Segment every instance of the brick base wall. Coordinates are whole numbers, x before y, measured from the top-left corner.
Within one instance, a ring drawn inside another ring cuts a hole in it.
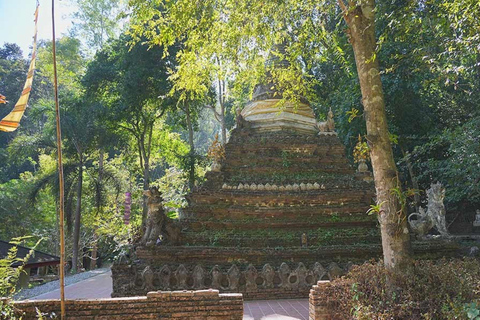
[[[325,293],[326,288],[327,288],[331,285],[330,281],[319,281],[316,286],[315,284],[310,291],[309,300],[309,320],[342,320],[336,317],[335,308],[335,302],[330,299]]]
[[[146,296],[140,297],[119,298],[90,300],[66,300],[66,315],[69,320],[111,320],[144,319],[177,319],[212,320],[241,320],[243,316],[243,298],[241,294],[219,294],[219,290],[201,290],[197,291],[172,291],[150,292]],[[36,308],[48,317],[54,313],[60,318],[60,300],[47,300],[31,301],[27,300],[13,303],[20,313],[24,313],[23,319],[28,320],[37,319]]]

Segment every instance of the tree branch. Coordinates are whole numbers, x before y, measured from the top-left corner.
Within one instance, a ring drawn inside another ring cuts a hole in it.
[[[348,25],[350,22],[350,20],[348,16],[348,9],[346,5],[343,1],[344,0],[337,0],[338,3],[340,7],[344,18]]]

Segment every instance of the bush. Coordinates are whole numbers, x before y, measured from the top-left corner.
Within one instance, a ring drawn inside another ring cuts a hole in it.
[[[362,265],[353,267],[347,275],[333,281],[331,286],[325,294],[337,302],[338,318],[343,319],[358,319],[362,320],[385,319],[442,319],[476,319],[476,312],[480,307],[475,301],[479,298],[480,290],[480,263],[473,259],[460,260],[415,261],[410,270],[402,273],[394,273],[385,269],[382,263],[369,262]]]

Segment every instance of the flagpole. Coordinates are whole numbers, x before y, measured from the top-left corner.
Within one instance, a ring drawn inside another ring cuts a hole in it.
[[[55,25],[55,21],[54,0],[52,0],[52,46],[53,56],[54,78],[56,125],[57,151],[58,157],[59,192],[59,218],[60,240],[60,265],[59,269],[60,285],[61,320],[65,320],[66,317],[65,312],[65,285],[64,280],[65,276],[64,272],[65,260],[65,249],[64,226],[64,182],[62,158],[62,148],[61,135],[60,114],[59,110],[58,87],[57,71],[56,60],[56,48]]]

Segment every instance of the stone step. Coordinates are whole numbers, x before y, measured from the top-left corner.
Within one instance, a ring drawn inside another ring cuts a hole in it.
[[[203,246],[226,247],[239,247],[262,248],[300,248],[302,245],[302,232],[296,235],[292,235],[288,238],[268,237],[236,236],[224,237],[213,234],[201,236],[197,234],[194,233],[190,234],[182,234],[182,242],[188,245]],[[360,234],[353,234],[350,236],[336,236],[330,233],[325,235],[313,236],[307,237],[307,246],[347,245],[368,244],[375,244],[380,243],[380,235],[376,236]]]
[[[362,215],[349,216],[345,217],[353,220],[342,220],[343,217],[336,215],[330,218],[331,221],[314,221],[278,221],[278,219],[269,221],[261,220],[253,222],[242,220],[222,221],[188,220],[182,220],[182,225],[186,227],[190,231],[219,230],[241,230],[269,229],[273,230],[276,229],[299,230],[308,231],[314,229],[344,227],[376,227],[378,223],[375,218],[371,216],[366,216],[364,212]],[[366,219],[362,221],[354,220],[352,219],[359,219],[361,218]]]
[[[342,145],[331,146],[309,145],[295,145],[297,144],[279,145],[272,142],[267,145],[254,147],[248,146],[226,146],[227,157],[230,155],[240,155],[244,157],[272,156],[280,158],[306,158],[310,157],[327,158],[334,158],[345,157],[345,152]]]
[[[331,174],[345,175],[349,174],[354,175],[354,170],[347,164],[326,164],[308,167],[298,164],[293,163],[287,167],[285,167],[278,165],[260,166],[252,163],[250,164],[232,166],[227,164],[222,168],[222,172],[228,175],[237,174],[243,174],[247,176],[262,175],[280,175],[286,172],[293,174],[297,173],[314,175]]]
[[[246,214],[246,219],[250,216],[259,216],[262,214],[268,216],[286,215],[291,214],[298,213],[298,218],[301,219],[307,216],[330,216],[333,214],[349,214],[359,212],[366,213],[370,206],[364,202],[356,202],[340,204],[338,203],[326,204],[306,205],[262,206],[262,207],[255,205],[255,203],[250,202],[249,204],[233,205],[226,206],[221,203],[216,203],[210,204],[206,203],[200,204],[193,204],[187,208],[183,209],[182,212],[187,213],[199,213],[197,214],[208,213],[215,214],[224,212],[228,214]]]
[[[190,204],[217,204],[226,208],[232,205],[251,206],[257,206],[269,208],[270,207],[288,207],[293,206],[297,207],[332,206],[341,206],[351,204],[370,204],[373,194],[367,191],[347,189],[340,192],[337,190],[309,190],[305,191],[301,190],[296,191],[280,192],[260,190],[235,190],[221,189],[214,193],[206,191],[202,191],[186,196]]]
[[[138,258],[156,264],[165,264],[165,260],[172,264],[177,263],[192,264],[200,264],[205,267],[210,266],[235,263],[239,267],[247,264],[260,265],[267,263],[274,265],[279,265],[283,262],[296,263],[302,262],[306,265],[319,261],[326,265],[333,261],[346,263],[350,261],[354,262],[363,263],[367,259],[374,257],[380,257],[382,252],[381,244],[365,244],[361,245],[336,245],[321,247],[274,248],[226,247],[198,246],[167,246],[137,247],[136,252]]]
[[[279,157],[275,155],[257,155],[250,157],[244,155],[240,158],[240,154],[238,155],[228,155],[224,163],[227,165],[240,165],[253,163],[257,164],[261,164],[280,165],[285,167],[289,165],[297,164],[307,166],[312,166],[334,164],[344,165],[345,164],[349,165],[348,161],[342,157],[320,157],[316,155],[314,156],[302,156],[293,158],[289,157],[287,158]]]
[[[287,221],[296,221],[304,219],[317,219],[320,217],[330,217],[334,214],[350,214],[362,209],[362,207],[358,205],[353,205],[351,206],[335,207],[335,206],[319,208],[271,208],[263,210],[253,208],[232,207],[228,209],[222,208],[213,208],[199,207],[183,209],[181,217],[187,219],[195,218],[198,219],[216,219],[220,220],[224,219],[231,220],[265,219]],[[362,218],[370,206],[363,205],[364,211],[359,215],[359,221],[363,221]]]

